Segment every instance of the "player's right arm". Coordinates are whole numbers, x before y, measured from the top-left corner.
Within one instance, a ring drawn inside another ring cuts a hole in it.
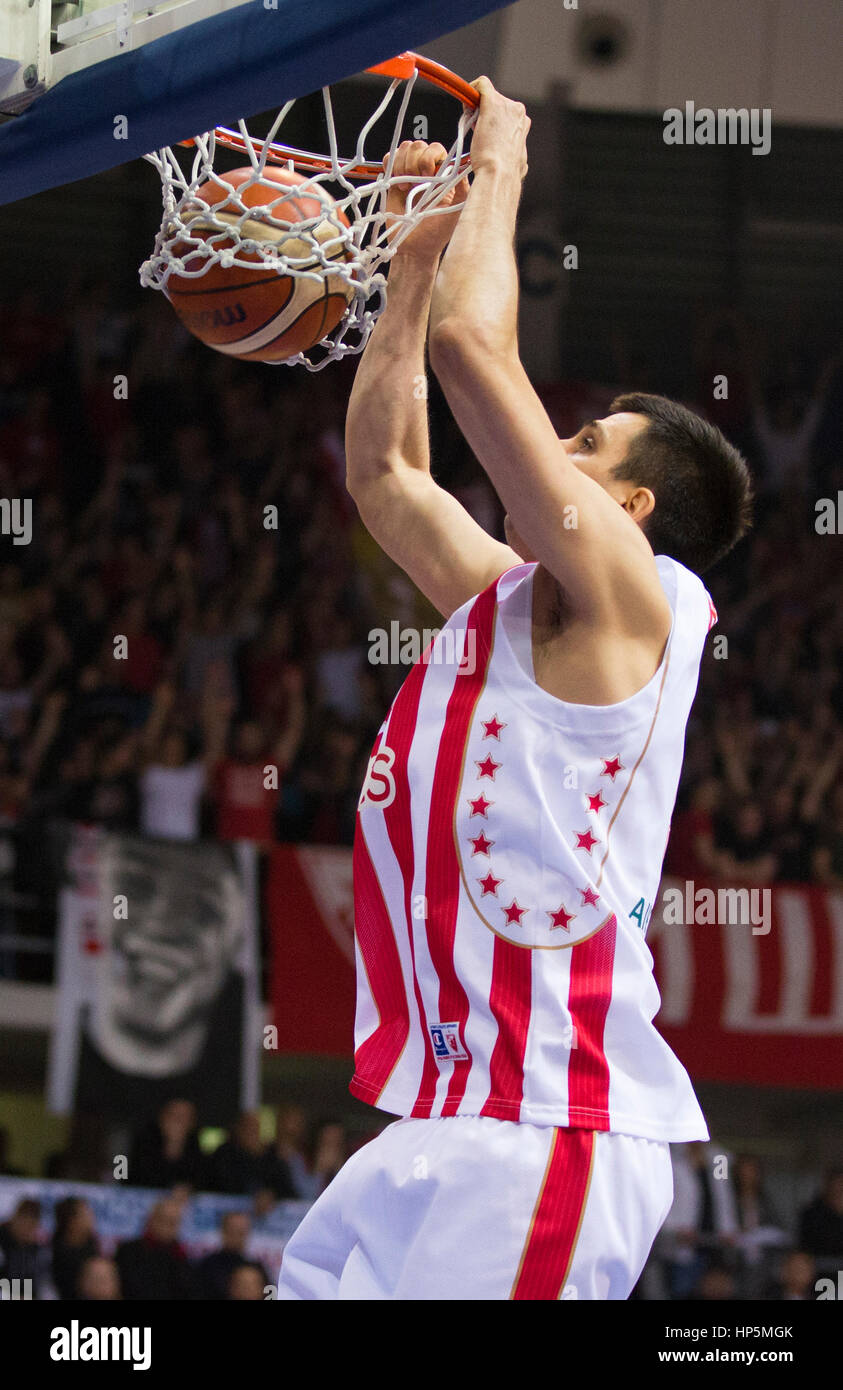
[[[388,304],[373,333],[358,368],[348,410],[346,429],[347,487],[369,532],[446,618],[522,558],[507,546],[488,535],[452,495],[436,483],[431,475],[425,371],[425,347],[429,312],[440,255],[452,232],[455,216],[436,216],[423,223],[398,249],[390,271]],[[395,165],[397,172],[432,173],[445,149],[417,142],[400,147]]]

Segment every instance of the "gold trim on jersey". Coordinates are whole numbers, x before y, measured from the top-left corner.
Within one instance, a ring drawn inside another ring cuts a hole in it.
[[[665,653],[663,673],[656,704],[647,737],[641,752],[633,767],[626,785],[611,817],[606,830],[606,849],[600,864],[600,869],[594,887],[598,890],[602,880],[604,869],[610,853],[609,841],[612,828],[631,786],[637,771],[649,747],[655,727],[666,682],[670,661],[672,642]]]
[[[565,941],[543,944],[517,941],[496,928],[485,916],[478,905],[468,883],[462,856],[457,828],[457,816],[463,784],[464,771],[476,710],[485,690],[492,661],[499,617],[499,607],[496,599],[489,653],[483,680],[474,703],[467,726],[452,814],[452,832],[455,852],[461,880],[467,898],[471,907],[484,926],[496,936],[519,949],[555,951],[569,949],[590,939],[610,923],[616,913],[612,912],[590,932],[574,941]]]

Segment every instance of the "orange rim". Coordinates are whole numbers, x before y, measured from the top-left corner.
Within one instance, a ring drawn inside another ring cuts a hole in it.
[[[367,72],[388,77],[393,80],[408,80],[415,74],[456,98],[466,107],[476,109],[480,100],[479,94],[473,86],[443,66],[430,59],[408,51],[395,58],[369,68]],[[216,127],[215,132],[216,142],[232,150],[249,153],[250,147],[262,154],[266,148],[266,162],[282,164],[292,163],[295,167],[311,173],[332,172],[333,164],[330,158],[278,142],[267,143],[254,137],[248,142],[239,132],[223,127]],[[372,180],[383,174],[383,164],[362,163],[343,170],[345,177],[354,180]],[[470,162],[469,155],[464,155],[461,165],[462,170],[468,169]],[[190,147],[196,144],[195,138],[179,142],[180,146]]]
[[[407,80],[416,72],[425,80],[447,92],[471,108],[476,108],[481,100],[479,94],[473,86],[447,68],[434,61],[412,52],[405,52],[393,60],[371,67],[366,71],[396,78]]]

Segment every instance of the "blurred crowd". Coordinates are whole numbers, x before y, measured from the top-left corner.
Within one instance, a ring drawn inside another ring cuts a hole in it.
[[[694,1143],[672,1147],[674,1201],[636,1291],[639,1298],[673,1301],[810,1300],[829,1296],[827,1280],[831,1280],[837,1298],[837,1279],[843,1253],[843,1169],[829,1170],[814,1197],[795,1212],[784,1212],[771,1195],[761,1160],[751,1152],[730,1156],[718,1152],[714,1144]]]
[[[44,824],[59,817],[176,840],[200,837],[349,844],[370,744],[405,669],[368,660],[373,627],[436,627],[438,618],[366,534],[344,489],[343,424],[353,365],[333,365],[318,375],[237,363],[190,340],[162,298],[148,293],[125,309],[115,305],[106,282],[68,284],[63,299],[43,303],[27,290],[4,307],[0,358],[0,494],[32,501],[31,540],[0,536],[0,888],[11,903],[37,879]],[[797,341],[766,355],[753,346],[751,328],[733,313],[702,319],[685,368],[683,398],[715,419],[748,454],[758,479],[758,525],[751,536],[709,579],[725,644],[709,644],[692,721],[667,868],[686,876],[843,883],[843,698],[843,607],[838,600],[842,538],[815,530],[815,500],[841,489],[841,375],[836,361]],[[431,382],[432,447],[435,473],[488,529],[500,531],[501,510]],[[626,361],[619,345],[616,385],[565,384],[568,394],[607,404],[616,387],[665,389],[652,371]]]
[[[708,579],[719,620],[705,651],[698,696],[691,714],[680,795],[665,867],[682,876],[765,884],[777,881],[817,882],[833,888],[843,886],[843,608],[843,514],[833,535],[818,526],[818,502],[843,500],[843,374],[838,356],[811,354],[795,341],[765,354],[750,326],[736,313],[714,313],[702,321],[696,346],[697,404],[747,455],[756,483],[756,524],[750,535]],[[702,388],[722,372],[729,378],[729,399],[705,399]]]
[[[116,306],[107,282],[70,283],[50,302],[24,290],[2,308],[0,351],[0,497],[32,500],[31,538],[0,535],[0,929],[43,877],[46,827],[74,820],[171,840],[218,839],[349,844],[370,745],[406,669],[369,660],[372,628],[435,629],[442,622],[363,530],[344,486],[343,426],[354,365],[334,365],[316,375],[238,364],[191,341],[159,295]],[[702,314],[687,359],[662,380],[617,344],[615,383],[563,383],[544,392],[560,433],[570,433],[622,389],[666,390],[711,417],[746,454],[758,481],[757,525],[748,539],[706,579],[719,615],[703,665],[665,868],[683,877],[751,882],[808,881],[843,887],[843,606],[840,602],[841,534],[821,535],[815,525],[818,498],[843,499],[843,383],[837,360],[807,334],[766,352],[739,314]],[[311,1129],[298,1107],[282,1108],[272,1142],[262,1136],[258,1115],[244,1114],[218,1148],[201,1147],[192,1104],[175,1099],[131,1138],[127,1181],[164,1192],[138,1237],[106,1252],[90,1205],[74,1196],[61,1203],[48,1239],[37,1200],[25,1198],[0,1226],[0,1278],[33,1278],[42,1293],[63,1298],[263,1298],[275,1275],[248,1256],[254,1224],[282,1200],[313,1200],[350,1154],[350,1139],[339,1123]],[[644,1299],[814,1298],[816,1279],[843,1255],[843,1174],[834,1171],[802,1212],[775,1212],[758,1158],[743,1154],[720,1181],[707,1146],[685,1145],[674,1156],[676,1200],[638,1291]],[[435,474],[488,530],[500,534],[502,510],[430,381],[431,437]],[[180,1228],[195,1191],[243,1197],[243,1209],[226,1215],[214,1251],[192,1260],[180,1240]],[[45,1176],[81,1181],[67,1155],[58,1155]],[[11,1172],[0,1143],[0,1174]]]
[[[280,1201],[314,1201],[353,1151],[344,1126],[334,1121],[313,1127],[301,1106],[287,1103],[278,1109],[273,1139],[262,1138],[259,1113],[242,1114],[225,1139],[209,1151],[201,1146],[193,1104],[175,1098],[133,1136],[126,1173],[127,1185],[156,1189],[160,1194],[136,1236],[115,1244],[98,1232],[93,1206],[82,1195],[62,1197],[47,1224],[38,1198],[23,1195],[0,1226],[0,1279],[32,1279],[32,1297],[68,1300],[202,1299],[259,1300],[271,1298],[278,1270],[268,1270],[253,1250],[260,1223]],[[826,1287],[821,1279],[836,1280],[843,1256],[843,1169],[828,1171],[811,1200],[784,1211],[771,1196],[762,1160],[750,1153],[729,1156],[700,1143],[673,1147],[674,1203],[633,1297],[660,1301],[815,1300]],[[194,1194],[202,1192],[242,1198],[242,1204],[222,1214],[217,1234],[198,1256],[187,1251],[181,1232]],[[73,1179],[72,1167],[52,1158],[46,1175]],[[5,1135],[0,1132],[0,1176],[19,1176],[5,1160]],[[106,1164],[100,1180],[112,1181]]]
[[[268,381],[192,344],[157,299],[135,314],[117,314],[93,292],[60,314],[25,303],[5,315],[13,328],[0,346],[0,488],[5,496],[32,498],[32,539],[23,546],[4,536],[0,581],[0,815],[6,827],[56,816],[178,840],[211,833],[224,839],[350,841],[362,765],[387,698],[364,655],[373,605],[353,550],[353,511],[343,490],[343,388],[337,376],[312,381],[277,372]]]
[[[264,1300],[277,1276],[252,1255],[250,1245],[255,1225],[281,1202],[311,1203],[335,1176],[355,1147],[343,1125],[335,1120],[313,1125],[301,1105],[286,1104],[278,1108],[272,1139],[263,1137],[259,1112],[244,1112],[216,1147],[202,1148],[194,1104],[178,1097],[165,1103],[154,1118],[131,1137],[125,1170],[125,1185],[161,1191],[137,1237],[119,1243],[113,1250],[97,1231],[95,1213],[90,1203],[80,1196],[63,1197],[56,1205],[48,1236],[39,1199],[23,1196],[7,1220],[0,1224],[0,1279],[32,1279],[32,1296],[65,1299],[205,1299]],[[192,1198],[200,1192],[244,1199],[241,1206],[223,1214],[213,1247],[200,1256],[190,1256],[179,1235]],[[49,1156],[45,1176],[71,1182],[76,1176],[72,1154],[60,1153]],[[8,1134],[0,1130],[0,1176],[25,1176],[7,1162]],[[113,1166],[103,1158],[98,1181],[113,1182]],[[90,1177],[91,1153],[86,1154],[84,1177]]]

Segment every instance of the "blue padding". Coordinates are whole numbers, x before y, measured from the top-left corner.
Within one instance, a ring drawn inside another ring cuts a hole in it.
[[[265,8],[263,0],[250,2],[66,78],[38,98],[24,114],[0,126],[0,204],[15,201],[46,189],[89,176],[221,124],[228,125],[353,75],[406,49],[413,49],[511,3],[507,0],[379,0],[277,0],[277,9]],[[128,116],[128,139],[114,139],[114,117]]]

